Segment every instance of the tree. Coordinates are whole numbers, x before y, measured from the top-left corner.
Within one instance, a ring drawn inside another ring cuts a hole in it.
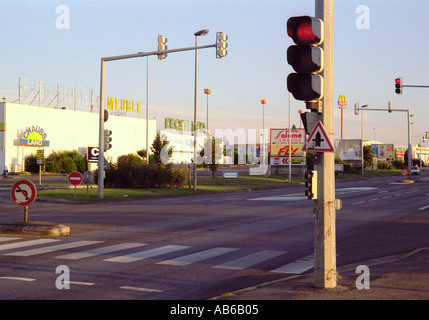
[[[364,166],[366,167],[370,167],[372,164],[372,158],[373,158],[375,153],[370,145],[366,145],[365,147],[364,145]]]
[[[151,146],[151,150],[153,154],[153,158],[155,163],[155,165],[164,166],[171,166],[171,165],[170,161],[166,161],[162,157],[163,153],[167,150],[168,159],[169,160],[170,160],[173,151],[173,147],[169,147],[170,142],[165,135],[160,136],[160,135],[161,134],[157,133],[153,142]],[[163,148],[169,148],[166,150]]]
[[[219,167],[219,163],[222,161],[224,152],[221,139],[213,137],[207,137],[204,143],[204,146],[200,153],[201,157],[202,157],[205,164],[212,172],[213,179],[215,177],[215,173]]]

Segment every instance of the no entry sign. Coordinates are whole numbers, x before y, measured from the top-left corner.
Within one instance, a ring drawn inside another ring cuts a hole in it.
[[[76,186],[80,184],[83,180],[83,177],[81,173],[77,172],[73,172],[69,174],[68,179],[71,184]]]
[[[37,190],[35,186],[31,181],[25,180],[21,180],[17,182],[16,182],[12,188],[11,191],[11,198],[13,202],[17,205],[22,206],[27,206],[32,203],[33,203],[36,198],[37,194]]]

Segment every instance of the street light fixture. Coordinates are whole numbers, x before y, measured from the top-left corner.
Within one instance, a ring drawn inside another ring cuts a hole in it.
[[[208,98],[211,93],[211,89],[204,89],[204,92],[207,96],[207,118],[206,129],[208,135],[209,129],[209,98]]]
[[[196,150],[197,140],[196,136],[197,118],[197,40],[198,36],[204,36],[208,34],[210,30],[206,29],[204,29],[194,33],[195,39],[195,67],[194,100],[194,167],[193,169],[194,173],[193,190],[196,191],[197,185],[197,173],[196,154]]]

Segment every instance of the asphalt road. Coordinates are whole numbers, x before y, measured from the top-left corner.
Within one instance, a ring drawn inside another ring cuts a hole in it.
[[[79,205],[36,202],[29,207],[29,221],[46,221],[65,224],[71,227],[71,235],[58,238],[37,238],[17,236],[0,236],[0,299],[87,299],[198,300],[207,299],[260,283],[282,278],[289,274],[300,274],[312,271],[313,237],[313,202],[304,198],[304,185],[286,185],[280,189],[152,200]],[[336,182],[336,197],[343,200],[343,208],[337,212],[337,266],[395,254],[429,246],[426,226],[419,223],[419,217],[427,215],[429,203],[427,188],[429,176],[424,172],[417,183],[399,183],[400,177],[387,177]],[[12,204],[8,192],[0,192],[0,218],[2,223],[21,221],[22,209]],[[392,228],[398,228],[398,236],[391,238]]]

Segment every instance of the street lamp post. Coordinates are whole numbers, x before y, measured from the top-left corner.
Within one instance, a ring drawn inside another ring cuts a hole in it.
[[[262,152],[263,156],[263,165],[265,166],[266,162],[265,164],[265,108],[266,100],[264,99],[260,101],[263,107],[263,123],[262,121],[263,127],[263,131],[262,136],[263,134],[262,145],[262,149],[261,147],[260,152]]]
[[[197,123],[197,40],[198,36],[204,36],[208,34],[210,30],[206,29],[204,29],[194,33],[195,39],[195,71],[194,92],[194,167],[193,169],[194,173],[193,190],[196,191],[197,185],[197,173],[196,154],[197,136],[196,138],[197,129],[196,131]]]
[[[361,154],[362,172],[362,176],[364,176],[364,154],[363,133],[363,112],[362,110],[361,117],[361,150]],[[360,107],[363,108],[369,107],[367,106],[369,105],[364,105]]]
[[[206,129],[208,135],[209,127],[209,95],[211,94],[211,90],[209,89],[204,89],[204,92],[207,96],[207,116]]]

